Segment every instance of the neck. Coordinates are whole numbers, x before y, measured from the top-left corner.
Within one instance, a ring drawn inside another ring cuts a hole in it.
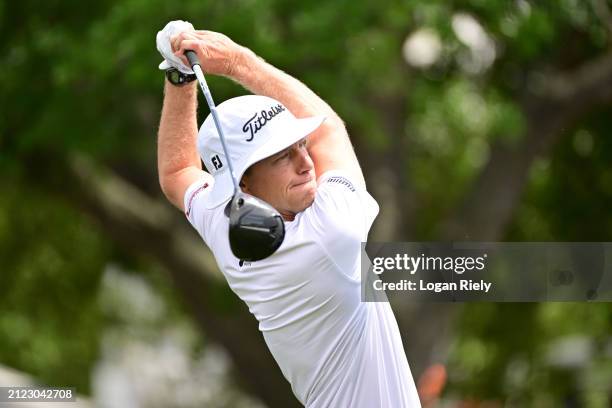
[[[284,221],[293,221],[294,219],[296,214],[292,212],[283,210],[280,210],[279,212]]]

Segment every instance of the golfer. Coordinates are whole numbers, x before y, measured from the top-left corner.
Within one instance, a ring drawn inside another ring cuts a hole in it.
[[[361,303],[360,272],[360,243],[365,240],[379,209],[377,203],[367,191],[363,175],[343,122],[333,109],[301,82],[267,63],[250,50],[237,44],[223,34],[207,31],[196,31],[188,22],[170,22],[158,35],[158,48],[165,59],[160,68],[168,69],[158,139],[158,161],[160,185],[168,200],[183,212],[212,252],[231,289],[246,303],[257,320],[266,343],[298,400],[307,407],[388,408],[421,407],[393,312],[387,302]],[[240,84],[253,94],[227,100],[217,107],[235,172],[242,190],[271,204],[283,216],[286,232],[284,242],[274,254],[258,262],[244,262],[234,257],[229,245],[227,207],[233,193],[231,177],[218,135],[210,114],[198,132],[196,110],[198,89],[184,54],[186,50],[195,50],[205,73],[224,76]],[[200,158],[207,170],[202,170]]]

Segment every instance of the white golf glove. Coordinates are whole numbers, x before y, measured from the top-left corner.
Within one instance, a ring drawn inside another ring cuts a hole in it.
[[[182,62],[182,60],[174,54],[171,44],[171,37],[181,32],[186,31],[195,30],[192,24],[186,21],[178,20],[168,22],[164,29],[158,32],[156,38],[157,49],[165,60],[159,65],[159,70],[166,70],[173,67],[185,74],[193,74],[193,70]]]

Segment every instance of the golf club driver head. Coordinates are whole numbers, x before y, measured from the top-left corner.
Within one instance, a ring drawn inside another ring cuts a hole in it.
[[[245,261],[257,261],[272,255],[280,246],[284,240],[285,232],[284,222],[281,216],[274,208],[264,201],[245,193],[239,191],[233,197],[229,209],[229,239],[231,250],[236,257]]]

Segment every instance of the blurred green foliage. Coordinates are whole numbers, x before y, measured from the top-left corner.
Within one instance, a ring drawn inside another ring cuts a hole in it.
[[[89,386],[88,374],[98,354],[98,341],[107,323],[95,300],[103,268],[109,262],[140,264],[106,239],[84,215],[49,193],[46,186],[24,181],[23,173],[54,173],[31,159],[31,152],[54,154],[81,150],[110,166],[149,193],[159,195],[155,170],[156,127],[161,106],[163,78],[156,65],[161,61],[154,44],[155,33],[170,19],[188,19],[198,28],[221,31],[302,80],[329,102],[345,120],[359,150],[384,152],[410,141],[405,150],[397,152],[421,202],[414,240],[431,239],[439,221],[457,205],[489,158],[491,142],[517,143],[524,135],[526,124],[520,100],[528,89],[551,70],[574,69],[610,47],[610,32],[594,1],[498,1],[478,0],[394,2],[251,0],[170,2],[135,0],[84,2],[0,2],[0,57],[2,69],[0,85],[0,170],[2,174],[0,206],[0,362],[26,371],[51,384],[70,384],[87,393]],[[450,383],[448,392],[468,397],[514,401],[521,405],[556,406],[571,396],[590,406],[602,406],[602,381],[612,382],[608,364],[612,358],[604,345],[611,340],[612,312],[608,304],[470,304],[463,310],[449,359]],[[540,159],[530,171],[530,180],[504,240],[609,241],[612,229],[611,119],[609,109],[594,111],[569,128],[550,156]],[[555,339],[576,334],[587,336],[598,345],[585,367],[573,371],[553,368],[543,356]],[[440,53],[432,64],[419,68],[406,63],[401,52],[406,38],[421,28],[432,30],[440,41]],[[457,16],[472,16],[495,47],[493,59],[487,66],[474,66],[475,51],[457,35]],[[209,78],[217,102],[244,92],[239,86],[225,79]],[[398,107],[399,135],[386,131],[387,106]]]
[[[49,197],[34,188],[20,186],[17,190],[3,181],[0,205],[0,256],[2,260],[0,294],[0,362],[18,368],[34,375],[47,384],[73,384],[81,392],[89,391],[89,379],[87,374],[98,356],[98,338],[103,328],[103,317],[97,303],[98,286],[104,264],[110,256],[110,246],[88,221],[64,203]]]

